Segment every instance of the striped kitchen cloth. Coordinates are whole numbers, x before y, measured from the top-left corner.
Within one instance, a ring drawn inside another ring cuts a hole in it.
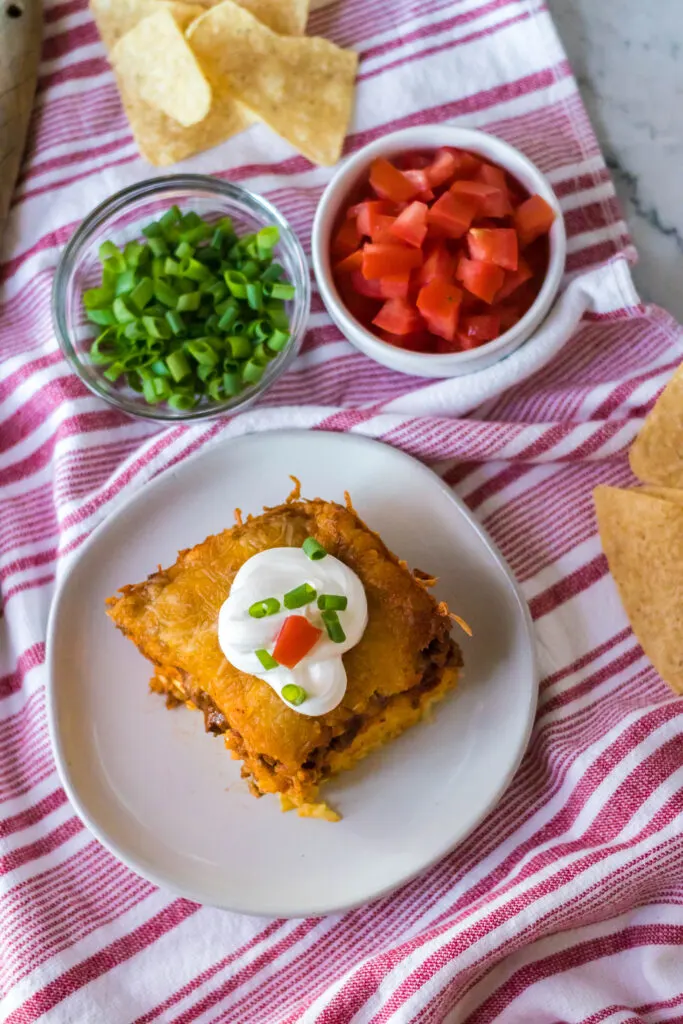
[[[431,121],[486,128],[524,150],[549,176],[563,205],[569,237],[568,279],[581,299],[567,344],[523,383],[463,409],[444,384],[395,375],[354,351],[331,324],[316,294],[304,348],[293,367],[254,410],[192,428],[131,421],[90,395],[61,358],[50,323],[50,285],[58,253],[84,215],[112,192],[154,172],[139,160],[86,0],[46,0],[44,48],[29,149],[4,236],[0,330],[0,1018],[5,1024],[230,1021],[240,1024],[373,1024],[510,1021],[531,1024],[683,1020],[683,701],[673,697],[646,660],[625,619],[596,536],[590,491],[597,482],[626,486],[631,481],[625,452],[659,390],[683,355],[682,331],[663,310],[641,305],[629,279],[630,244],[609,176],[548,13],[538,0],[342,0],[312,15],[309,31],[360,51],[358,102],[348,152],[391,129]],[[520,582],[534,618],[542,671],[538,714],[527,755],[502,802],[460,847],[426,873],[375,905],[322,919],[255,920],[177,900],[129,872],[99,845],[76,818],[59,784],[46,731],[44,644],[49,605],[64,564],[117,502],[162,470],[213,442],[250,431],[293,425],[363,433],[404,449],[430,464],[460,494],[498,543]],[[314,168],[261,125],[184,166],[244,183],[279,205],[304,240],[330,169]]]

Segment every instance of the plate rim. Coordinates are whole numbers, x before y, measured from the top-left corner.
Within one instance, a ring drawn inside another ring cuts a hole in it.
[[[122,501],[95,527],[78,552],[70,559],[58,584],[50,607],[46,637],[46,713],[50,742],[59,780],[76,814],[89,831],[106,850],[137,875],[162,890],[200,905],[261,918],[308,918],[346,912],[377,901],[426,872],[464,842],[498,804],[508,788],[520,765],[530,741],[538,702],[539,670],[538,650],[529,608],[511,568],[493,540],[457,493],[428,465],[412,455],[383,441],[362,434],[302,428],[274,429],[249,431],[237,437],[224,437],[184,459],[181,463],[166,467]],[[93,820],[71,780],[67,757],[57,725],[54,659],[56,621],[70,578],[90,548],[112,522],[165,481],[169,472],[179,473],[190,464],[200,461],[225,445],[233,446],[274,433],[279,440],[310,438],[322,435],[323,440],[329,437],[374,448],[389,448],[392,453],[431,480],[460,511],[470,523],[506,578],[519,611],[529,653],[532,678],[524,728],[518,740],[514,758],[480,812],[456,838],[451,838],[432,855],[399,879],[372,891],[362,898],[346,902],[334,902],[314,910],[293,907],[289,909],[255,910],[247,904],[203,901],[184,886],[168,878],[166,874],[141,865],[136,858],[124,853],[113,838]]]

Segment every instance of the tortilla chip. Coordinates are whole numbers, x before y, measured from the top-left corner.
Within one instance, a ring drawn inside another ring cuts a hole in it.
[[[354,83],[358,58],[356,53],[341,49],[321,38],[302,38],[278,36],[232,0],[224,1],[206,12],[189,26],[187,37],[212,87],[216,108],[237,98],[257,116],[314,162],[325,165],[334,164],[339,157],[352,110]]]
[[[675,373],[660,396],[631,448],[630,461],[633,473],[645,483],[674,487],[683,487],[683,365]]]
[[[661,500],[673,502],[674,504],[683,505],[683,490],[676,488],[649,486],[649,485],[638,488],[636,493],[642,494],[657,498]]]
[[[177,0],[89,0],[89,6],[106,49],[110,52],[122,36],[136,26],[143,18],[156,13],[161,9],[170,10],[174,15],[179,26],[183,30],[197,17],[206,11],[206,0],[201,0],[197,3],[188,3]]]
[[[645,652],[661,676],[676,693],[683,693],[683,508],[681,504],[645,494],[638,490],[624,490],[600,485],[594,493],[598,525],[603,548],[624,607],[634,632]]]
[[[123,82],[128,93],[137,95],[150,106],[165,113],[186,128],[204,120],[211,108],[211,88],[171,11],[163,9],[144,18],[121,38],[112,51],[111,57],[118,79]]]
[[[178,122],[152,107],[127,88],[126,83],[121,79],[117,79],[122,101],[137,144],[142,156],[154,166],[168,166],[186,159],[195,154],[218,145],[230,137],[242,131],[253,123],[253,116],[238,104],[221,104],[219,108],[213,107],[204,121],[190,127],[184,127]]]
[[[250,12],[257,19],[276,33],[287,36],[300,36],[304,35],[308,18],[309,8],[309,0],[236,0],[239,6]]]
[[[194,19],[222,0],[194,0],[190,3],[183,0],[89,0],[89,5],[106,49],[110,52],[121,37],[137,25],[139,21],[162,8],[171,9],[180,27],[185,30]],[[309,11],[309,0],[237,0],[273,31],[287,35],[304,35]]]

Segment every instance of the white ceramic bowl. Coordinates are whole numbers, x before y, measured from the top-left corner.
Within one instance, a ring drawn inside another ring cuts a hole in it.
[[[530,160],[509,144],[484,132],[443,125],[410,128],[390,134],[368,145],[346,160],[330,182],[319,203],[312,231],[312,259],[319,290],[330,316],[349,341],[372,359],[397,371],[428,378],[456,377],[478,371],[506,357],[530,338],[548,314],[562,279],[566,255],[566,231],[559,203],[547,179]],[[538,193],[555,209],[557,216],[549,235],[550,255],[548,271],[543,285],[535,302],[520,321],[497,339],[478,348],[462,352],[439,354],[418,353],[402,349],[385,342],[362,326],[347,310],[335,286],[330,267],[330,235],[341,206],[346,202],[355,185],[375,158],[413,150],[437,149],[442,146],[451,146],[469,150],[503,167],[532,194]]]

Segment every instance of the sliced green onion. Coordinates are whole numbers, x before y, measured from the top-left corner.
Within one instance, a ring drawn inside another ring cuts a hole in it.
[[[284,272],[283,266],[273,263],[263,272],[261,279],[265,284],[266,282],[271,283],[278,281]]]
[[[163,237],[151,237],[148,242],[149,247],[154,257],[160,257],[167,256],[169,251],[166,241]]]
[[[184,331],[184,322],[181,315],[176,310],[168,310],[165,314],[166,319],[174,335],[178,336]]]
[[[136,282],[136,275],[135,271],[131,269],[127,269],[122,273],[118,277],[115,288],[115,292],[116,296],[125,295],[129,293],[134,289]]]
[[[305,702],[308,697],[306,690],[302,687],[295,684],[286,684],[282,689],[281,693],[284,700],[293,705],[296,706],[300,705]]]
[[[242,382],[241,375],[236,372],[226,372],[223,376],[223,386],[226,396],[232,397],[240,393],[242,386]]]
[[[335,643],[341,643],[346,640],[346,636],[339,620],[337,611],[333,610],[325,610],[321,612],[321,617],[329,638]]]
[[[262,285],[258,282],[249,282],[246,287],[246,295],[249,306],[254,310],[259,311],[263,311],[263,290]]]
[[[257,649],[255,653],[261,664],[266,671],[271,670],[278,667],[278,663],[266,649]]]
[[[107,326],[117,324],[117,319],[113,311],[108,309],[89,309],[86,313],[88,320],[100,326]]]
[[[290,338],[289,333],[278,329],[277,328],[267,340],[268,347],[274,352],[279,352],[286,346]]]
[[[249,607],[249,615],[254,618],[263,618],[277,613],[280,609],[280,603],[277,598],[271,597],[256,602]]]
[[[321,594],[318,598],[318,608],[325,611],[341,611],[346,610],[348,603],[348,597],[341,595]]]
[[[197,362],[211,367],[215,366],[218,361],[218,357],[209,343],[203,339],[196,339],[198,340],[186,343],[185,347],[187,352],[195,358]]]
[[[295,294],[295,289],[294,285],[281,283],[282,282],[276,282],[272,285],[271,294],[272,298],[276,299],[289,300],[293,299]]]
[[[316,599],[317,594],[316,589],[307,583],[305,583],[284,594],[283,602],[286,609],[291,610],[302,607]]]
[[[258,383],[263,375],[264,367],[256,362],[254,359],[250,359],[244,366],[242,373],[242,378],[245,383],[252,384]]]
[[[154,285],[154,295],[158,302],[170,308],[175,308],[178,301],[178,295],[174,288],[173,288],[161,280],[157,280]]]
[[[83,302],[86,309],[96,309],[107,305],[112,302],[114,295],[108,288],[100,287],[89,289],[83,293]]]
[[[177,205],[174,205],[160,218],[159,223],[163,229],[167,229],[178,223],[181,218],[181,212]]]
[[[197,397],[193,395],[188,395],[175,393],[170,396],[168,400],[168,405],[175,410],[180,411],[188,411],[194,408],[197,403]]]
[[[149,277],[143,277],[130,293],[130,302],[141,312],[151,300],[154,294],[154,281]]]
[[[236,298],[242,299],[246,298],[246,290],[247,280],[244,275],[240,271],[229,270],[224,273],[224,280],[230,291]]]
[[[230,347],[232,357],[237,360],[250,357],[252,353],[252,345],[248,338],[239,335],[227,337],[226,342]]]
[[[113,301],[112,310],[115,318],[120,324],[125,324],[136,319],[135,313],[131,311],[122,297],[118,297]]]
[[[326,556],[327,552],[323,546],[313,537],[307,537],[302,546],[304,552],[312,561],[320,560]]]
[[[185,355],[182,350],[178,350],[169,354],[166,358],[166,363],[175,381],[180,382],[187,377],[191,375],[191,367]]]
[[[136,269],[144,263],[149,256],[150,249],[147,246],[135,241],[131,241],[126,244],[123,251],[124,260],[129,268]]]
[[[177,297],[177,300],[174,300],[174,304],[178,312],[191,312],[199,310],[201,299],[200,292],[194,291]]]

